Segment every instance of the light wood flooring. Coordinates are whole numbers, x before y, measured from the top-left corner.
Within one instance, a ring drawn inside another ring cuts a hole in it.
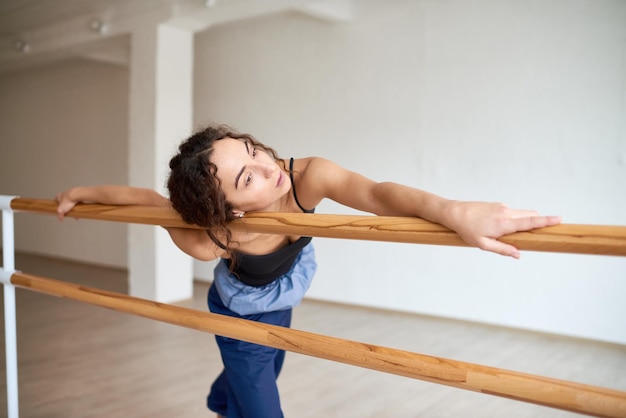
[[[20,416],[29,418],[146,417],[215,417],[204,407],[206,394],[213,379],[222,368],[213,336],[81,303],[17,289]],[[295,311],[293,328],[416,352],[600,386],[626,391],[626,346],[605,344],[455,321],[306,300]],[[572,417],[576,414],[368,370],[288,352],[286,363],[279,382],[285,416],[289,418],[416,417]],[[17,257],[16,267],[24,272],[80,283],[94,287],[126,293],[126,275],[123,271],[22,254]],[[206,310],[207,283],[196,283],[193,299],[180,305]],[[6,415],[6,385],[4,361],[0,360],[0,416]],[[4,359],[4,332],[2,323],[1,355]]]

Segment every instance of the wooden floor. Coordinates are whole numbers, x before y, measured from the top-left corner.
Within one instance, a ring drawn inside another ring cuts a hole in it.
[[[80,303],[17,289],[20,416],[32,418],[143,417],[214,417],[204,406],[209,386],[222,367],[213,336]],[[612,388],[626,391],[626,346],[604,344],[460,322],[306,300],[295,312],[293,328],[421,353]],[[578,415],[561,411],[368,370],[296,354],[289,353],[279,383],[285,415],[290,418],[351,417],[573,417]],[[27,255],[18,255],[16,265],[21,271],[120,292],[126,292],[126,272]],[[206,310],[207,284],[197,283],[194,299],[180,305]],[[0,416],[6,413],[5,367],[2,360],[0,390]]]

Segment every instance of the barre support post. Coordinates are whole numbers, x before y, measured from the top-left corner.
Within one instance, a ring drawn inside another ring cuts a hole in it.
[[[9,280],[11,274],[15,271],[14,221],[13,211],[10,206],[10,203],[16,196],[3,196],[0,196],[0,209],[2,209],[2,241],[3,263],[0,278],[3,284],[4,302],[5,334],[5,345],[7,396],[7,418],[18,418],[19,413],[17,351],[15,287]]]

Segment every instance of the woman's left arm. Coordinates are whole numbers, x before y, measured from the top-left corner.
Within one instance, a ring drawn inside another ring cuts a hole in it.
[[[328,160],[317,158],[311,160],[307,172],[306,190],[311,187],[318,192],[317,199],[328,198],[350,207],[379,215],[396,216],[416,216],[445,226],[455,231],[467,243],[485,250],[519,259],[520,253],[514,246],[498,241],[499,237],[508,234],[558,224],[562,218],[555,216],[540,216],[536,211],[512,209],[501,203],[460,201],[446,199],[429,192],[392,182],[378,183],[359,174],[345,169]]]

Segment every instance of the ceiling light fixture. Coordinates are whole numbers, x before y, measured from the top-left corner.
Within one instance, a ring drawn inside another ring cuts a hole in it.
[[[30,51],[30,46],[25,40],[21,39],[18,39],[13,41],[13,46],[15,50],[22,53],[26,53]]]
[[[96,19],[92,19],[89,23],[89,27],[92,31],[102,35],[107,33],[108,29],[107,25],[100,19],[94,18]]]

